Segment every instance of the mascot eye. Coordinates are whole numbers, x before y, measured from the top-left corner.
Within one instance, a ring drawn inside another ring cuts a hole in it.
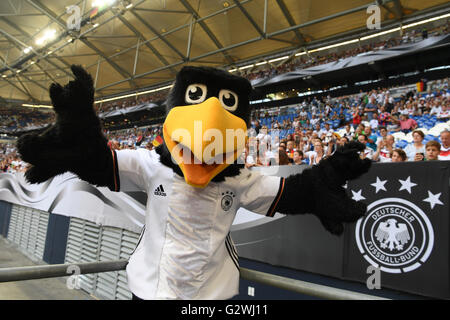
[[[188,103],[200,103],[204,101],[206,97],[207,93],[207,89],[206,85],[202,84],[192,84],[190,85],[189,85],[186,91],[185,97],[185,101]]]
[[[238,98],[237,94],[232,91],[226,89],[222,89],[219,93],[219,99],[222,105],[226,110],[230,111],[234,111],[237,109],[238,103]]]

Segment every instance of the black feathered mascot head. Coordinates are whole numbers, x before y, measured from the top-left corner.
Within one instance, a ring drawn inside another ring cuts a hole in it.
[[[181,172],[188,184],[197,187],[203,188],[212,180],[217,181],[221,177],[228,174],[232,175],[233,168],[228,168],[234,164],[245,148],[247,127],[250,119],[249,96],[252,88],[248,80],[243,78],[215,68],[186,66],[179,72],[166,102],[167,114],[163,127],[163,135],[165,144],[172,158],[179,168],[176,172]]]

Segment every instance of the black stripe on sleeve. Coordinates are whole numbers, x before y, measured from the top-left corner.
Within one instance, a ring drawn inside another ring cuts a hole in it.
[[[279,187],[277,194],[272,203],[266,215],[266,216],[271,217],[273,217],[275,213],[276,206],[277,206],[283,192],[285,183],[285,178],[280,178],[280,182]]]
[[[114,167],[115,171],[114,176],[115,174],[115,179],[116,191],[120,191],[120,185],[119,170],[117,156],[117,154],[115,150],[113,150],[114,154]]]
[[[108,164],[108,169],[104,172],[105,178],[105,185],[112,191],[116,192],[120,191],[120,184],[119,173],[117,155],[116,151],[112,149],[110,149],[111,155],[111,159],[107,159],[113,163]],[[112,174],[111,172],[112,169]]]

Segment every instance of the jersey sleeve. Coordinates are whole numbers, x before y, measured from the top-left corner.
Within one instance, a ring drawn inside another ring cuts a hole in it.
[[[285,179],[274,176],[266,176],[256,172],[252,172],[249,170],[245,170],[248,171],[244,173],[240,182],[240,206],[252,212],[272,217],[274,216],[276,206],[282,195],[284,188]]]
[[[148,184],[154,173],[158,160],[156,156],[151,151],[144,149],[140,149],[136,150],[124,150],[114,151],[115,155],[113,157],[115,162],[114,169],[114,175],[116,190],[113,191],[143,191],[147,192]]]

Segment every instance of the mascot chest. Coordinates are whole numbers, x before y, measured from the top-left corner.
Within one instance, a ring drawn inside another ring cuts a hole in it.
[[[197,188],[187,185],[183,178],[172,172],[168,177],[163,177],[153,182],[149,189],[147,205],[150,211],[161,216],[166,216],[169,225],[179,226],[177,230],[192,234],[201,233],[206,229],[225,224],[227,229],[231,225],[238,207],[237,187],[229,183],[210,183],[206,188]]]

